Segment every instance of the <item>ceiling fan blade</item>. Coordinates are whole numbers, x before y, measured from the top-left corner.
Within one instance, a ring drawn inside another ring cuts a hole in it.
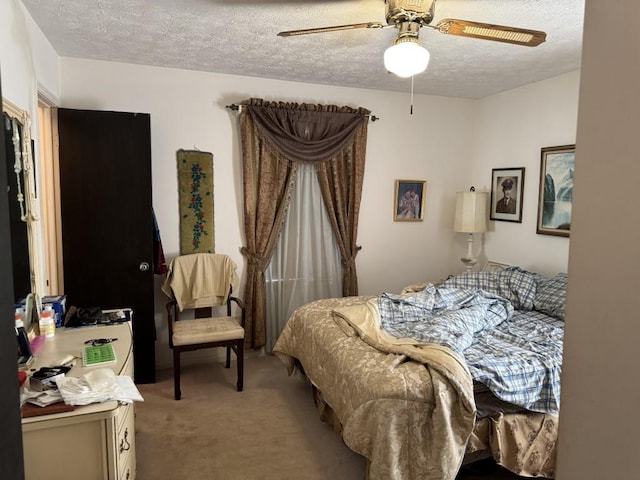
[[[327,32],[345,30],[364,28],[383,28],[386,26],[379,22],[369,22],[363,23],[352,24],[313,28],[280,32],[276,35],[284,37],[292,36]]]
[[[534,47],[546,41],[546,33],[541,31],[483,23],[456,19],[442,19],[433,27],[442,33],[454,35],[495,41],[525,46]]]

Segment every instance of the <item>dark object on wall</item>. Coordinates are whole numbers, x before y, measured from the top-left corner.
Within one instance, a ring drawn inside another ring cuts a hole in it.
[[[133,312],[134,368],[136,383],[155,383],[155,345],[152,204],[150,118],[148,114],[101,111],[58,109],[58,115],[64,279],[64,287],[68,305],[100,306],[105,309],[131,308]]]
[[[5,112],[2,116],[2,127],[4,134],[3,146],[6,157],[6,171],[7,187],[2,190],[8,193],[9,218],[10,222],[13,282],[14,294],[14,300],[24,299],[31,291],[31,285],[28,241],[27,224],[22,218],[21,206],[17,199],[17,193],[22,193],[25,183],[23,170],[16,174],[14,168],[14,146],[12,138],[13,132],[11,119]],[[18,135],[22,138],[22,125],[18,124]]]
[[[168,267],[166,263],[160,232],[155,214],[153,213],[154,236],[153,255],[153,268],[154,274],[159,275],[165,275],[168,271]]]

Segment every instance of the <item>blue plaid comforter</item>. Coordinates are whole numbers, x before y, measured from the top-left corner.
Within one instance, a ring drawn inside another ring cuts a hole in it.
[[[410,338],[420,343],[434,343],[446,346],[460,354],[472,345],[474,334],[496,326],[508,318],[513,312],[513,307],[508,300],[481,290],[472,291],[453,288],[438,289],[430,284],[426,289],[408,297],[385,293],[377,300],[381,318],[381,327],[396,338]]]
[[[433,343],[447,346],[465,359],[474,380],[487,386],[498,398],[532,411],[557,414],[559,408],[563,331],[563,320],[533,309],[536,285],[541,281],[541,277],[532,277],[531,302],[525,304],[482,289],[458,288],[444,284],[437,288],[432,285],[410,297],[384,293],[378,300],[382,329],[397,338],[410,338],[419,343]],[[513,310],[515,302],[521,309]],[[521,276],[523,272],[517,270],[516,275]]]

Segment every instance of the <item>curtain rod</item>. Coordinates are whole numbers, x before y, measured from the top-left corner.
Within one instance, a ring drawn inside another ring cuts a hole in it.
[[[235,111],[240,111],[242,105],[232,104],[231,105],[227,105],[225,108]],[[373,122],[374,122],[380,119],[380,117],[376,117],[376,116],[371,114],[369,115],[364,115],[367,117]]]

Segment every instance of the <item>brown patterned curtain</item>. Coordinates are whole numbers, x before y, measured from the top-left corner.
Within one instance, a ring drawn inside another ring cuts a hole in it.
[[[247,347],[260,349],[265,343],[266,295],[264,273],[270,262],[275,244],[282,228],[296,176],[298,161],[316,164],[321,189],[342,257],[344,268],[343,292],[345,296],[358,294],[357,274],[355,265],[357,229],[365,162],[368,110],[359,108],[276,102],[267,102],[260,99],[250,99],[242,103],[240,119],[243,167],[245,246],[241,251],[247,258],[247,282],[245,291]]]

